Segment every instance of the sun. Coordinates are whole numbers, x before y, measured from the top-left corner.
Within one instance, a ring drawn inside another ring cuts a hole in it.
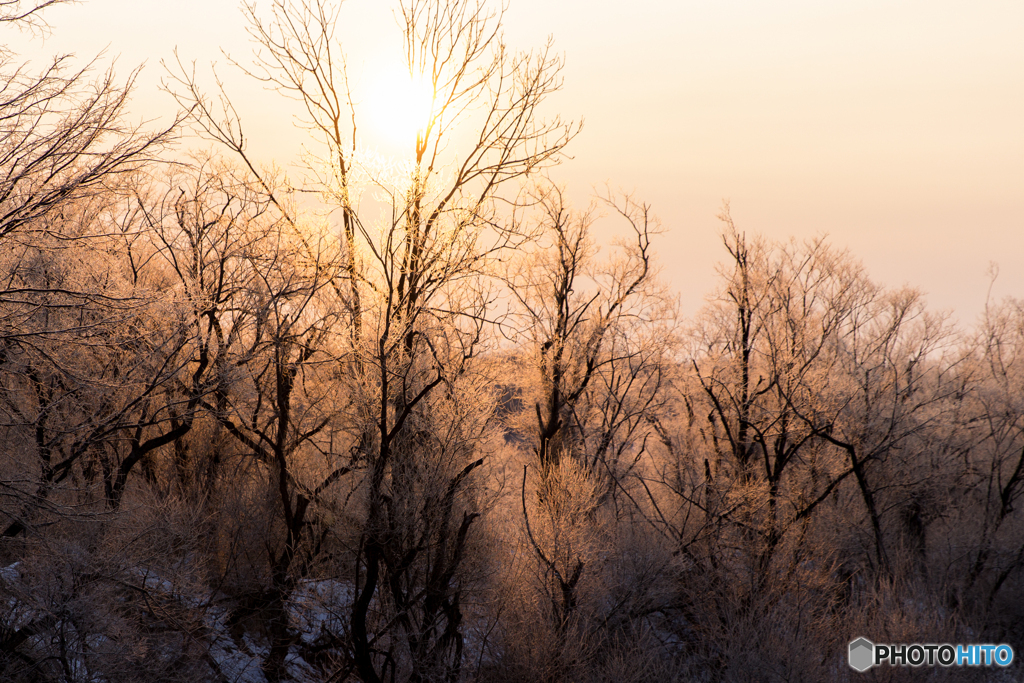
[[[432,114],[435,94],[429,78],[410,76],[408,70],[400,67],[384,67],[371,76],[366,104],[369,117],[368,126],[382,142],[399,148],[403,151],[414,148],[418,134],[426,128]]]

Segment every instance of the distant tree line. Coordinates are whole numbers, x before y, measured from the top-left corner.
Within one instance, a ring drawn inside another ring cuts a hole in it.
[[[610,190],[580,211],[544,173],[562,160],[580,125],[545,115],[546,100],[561,87],[561,61],[550,44],[539,52],[517,53],[502,40],[502,10],[466,0],[401,0],[396,11],[408,70],[427,79],[436,96],[405,166],[380,166],[360,152],[358,117],[335,28],[344,9],[321,0],[273,0],[243,8],[258,54],[247,73],[299,103],[309,135],[308,167],[296,179],[251,157],[239,114],[221,85],[208,90],[192,65],[180,61],[166,77],[181,112],[166,130],[142,130],[125,113],[133,84],[62,55],[39,71],[0,51],[0,679],[15,681],[718,681],[908,680],[929,672],[894,666],[856,675],[846,664],[846,645],[858,636],[889,643],[1000,642],[1024,650],[1024,301],[990,301],[975,328],[964,330],[927,308],[919,291],[878,287],[852,256],[822,240],[775,242],[742,231],[723,210],[719,283],[700,314],[684,320],[657,275],[658,221],[644,202]],[[43,29],[41,10],[60,1],[1,0],[0,29]],[[618,225],[621,240],[601,251],[594,232],[600,221]],[[991,670],[935,670],[945,678],[985,678]]]

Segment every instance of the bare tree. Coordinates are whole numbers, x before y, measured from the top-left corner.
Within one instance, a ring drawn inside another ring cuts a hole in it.
[[[1024,540],[1020,535],[1018,503],[1024,490],[1024,449],[1019,384],[1024,313],[1020,300],[1008,299],[1001,302],[987,304],[974,338],[970,340],[967,357],[958,372],[961,390],[957,395],[962,411],[955,422],[961,433],[959,441],[968,445],[959,455],[965,464],[961,486],[972,492],[965,498],[949,501],[949,520],[942,532],[955,533],[958,529],[970,534],[973,540],[967,568],[950,557],[950,580],[963,594],[963,599],[988,622],[995,624],[1015,620],[1013,613],[1001,613],[996,597],[1011,589],[1024,564]]]
[[[669,466],[651,487],[653,518],[685,559],[680,607],[685,621],[704,624],[692,643],[724,677],[739,676],[751,664],[712,644],[742,632],[759,640],[813,638],[831,642],[832,614],[788,623],[789,634],[760,632],[760,623],[777,621],[797,612],[810,615],[835,600],[858,600],[893,581],[914,581],[914,567],[924,568],[926,527],[943,514],[938,506],[944,486],[955,480],[956,439],[948,439],[947,424],[956,414],[955,337],[942,317],[929,314],[916,290],[886,290],[871,283],[855,261],[821,241],[773,243],[743,235],[726,215],[723,240],[729,255],[720,296],[702,313],[691,333],[690,372],[678,375],[679,401],[674,418],[659,425],[658,432]],[[748,656],[781,672],[791,666],[763,650]],[[813,671],[817,664],[807,661],[799,665]]]
[[[527,443],[532,452],[524,469],[516,508],[534,580],[521,587],[519,600],[527,604],[540,600],[532,618],[542,622],[531,634],[504,632],[513,650],[525,641],[534,643],[528,650],[545,661],[532,670],[542,680],[562,680],[602,669],[599,662],[612,655],[597,644],[620,639],[622,648],[636,635],[617,631],[635,606],[645,601],[643,587],[624,588],[612,577],[629,572],[632,548],[622,557],[609,550],[631,534],[631,518],[639,511],[634,478],[644,467],[645,444],[664,399],[664,378],[673,349],[674,307],[656,283],[652,239],[659,227],[648,206],[629,197],[603,196],[599,204],[625,225],[625,236],[610,255],[601,259],[594,239],[597,205],[584,212],[571,210],[560,188],[546,186],[534,191],[538,214],[537,240],[507,267],[506,284],[511,307],[503,326],[515,349],[508,378],[524,408],[508,412],[509,432]],[[509,652],[502,661],[516,667],[516,658]]]
[[[534,402],[537,465],[542,469],[557,465],[563,457],[575,458],[596,476],[620,476],[630,465],[622,461],[646,422],[644,415],[659,400],[664,345],[654,344],[655,329],[663,333],[672,323],[670,301],[654,288],[651,239],[657,228],[648,206],[627,197],[617,202],[613,196],[605,197],[605,204],[627,222],[631,232],[619,258],[600,263],[591,234],[595,209],[580,215],[566,206],[561,190],[552,188],[538,198],[542,211],[540,241],[530,255],[508,275],[508,290],[516,302],[509,324],[510,336],[536,358],[541,393]]]
[[[0,88],[0,237],[30,227],[41,229],[45,220],[56,214],[65,203],[86,194],[101,191],[114,177],[132,172],[152,159],[158,147],[168,139],[175,126],[153,133],[146,133],[126,122],[126,106],[137,72],[131,74],[124,85],[117,84],[112,68],[96,80],[89,77],[96,63],[80,68],[72,68],[70,55],[59,56],[40,74],[31,74],[26,65],[16,65],[11,55],[0,55],[0,66],[4,71]]]
[[[137,71],[119,86],[111,69],[96,79],[91,76],[97,62],[73,68],[71,55],[58,56],[39,74],[4,49],[0,54],[0,240],[7,255],[0,294],[3,355],[11,382],[22,382],[36,400],[12,409],[15,422],[32,426],[42,469],[40,489],[33,495],[45,497],[48,487],[68,476],[79,459],[98,441],[122,428],[123,406],[103,408],[87,429],[72,413],[70,402],[82,408],[79,416],[92,414],[92,408],[67,399],[80,396],[89,374],[78,362],[91,355],[101,367],[141,382],[140,358],[113,360],[132,347],[133,326],[146,302],[112,277],[105,278],[97,270],[87,275],[76,257],[49,269],[45,264],[58,253],[72,254],[80,243],[87,250],[107,240],[97,216],[109,202],[111,187],[147,163],[170,136],[174,127],[147,133],[127,121],[126,107]],[[12,0],[0,4],[0,23],[31,29],[45,28],[41,12],[59,1],[27,2]],[[25,520],[16,518],[5,530],[6,535],[22,533]],[[93,343],[106,332],[122,338]],[[76,358],[67,346],[69,342],[85,354]],[[109,377],[95,382],[98,397]],[[106,261],[105,244],[94,253]]]
[[[866,468],[894,452],[936,418],[936,410],[950,389],[939,354],[951,338],[942,318],[926,314],[919,294],[913,290],[886,291],[872,284],[848,255],[833,250],[820,240],[804,245],[768,245],[741,235],[726,214],[726,243],[734,269],[725,292],[729,306],[709,315],[698,342],[703,350],[692,361],[696,380],[706,400],[707,424],[701,431],[716,457],[707,469],[719,482],[708,486],[764,485],[765,516],[754,525],[764,534],[765,563],[788,530],[801,528],[820,505],[852,474],[873,530],[876,563],[884,569],[888,565],[881,523],[882,511]]]
[[[10,22],[23,28],[34,29],[46,28],[46,24],[41,15],[42,11],[50,7],[71,2],[71,0],[35,0],[31,2],[25,2],[25,0],[0,0],[0,23]]]
[[[479,515],[471,479],[483,462],[484,421],[492,401],[482,400],[471,368],[485,337],[491,299],[483,279],[495,257],[524,238],[503,219],[502,200],[510,183],[557,161],[578,128],[558,120],[542,121],[538,107],[560,86],[558,61],[547,48],[539,54],[513,54],[501,40],[501,15],[473,2],[405,2],[397,10],[408,72],[423,75],[433,88],[434,102],[411,151],[410,175],[386,180],[361,167],[389,206],[379,222],[357,204],[356,112],[348,87],[344,56],[333,37],[339,10],[324,2],[287,3],[279,0],[271,4],[271,19],[265,22],[251,5],[245,10],[259,53],[248,73],[296,97],[305,112],[307,125],[323,149],[309,185],[340,218],[340,247],[336,261],[322,264],[337,300],[347,311],[348,351],[338,355],[340,375],[350,380],[352,432],[357,435],[355,455],[363,503],[354,565],[349,667],[365,682],[400,676],[409,680],[456,680],[464,657],[461,574],[471,527]],[[310,249],[299,219],[248,153],[237,116],[225,95],[220,110],[201,92],[192,72],[185,68],[176,78],[179,98],[202,131],[238,155],[271,202],[280,209],[296,240]],[[466,149],[451,144],[452,135],[472,132]]]

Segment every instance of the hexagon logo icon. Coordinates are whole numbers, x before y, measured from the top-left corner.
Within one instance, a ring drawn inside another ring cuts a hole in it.
[[[873,656],[874,644],[865,638],[861,637],[849,643],[849,663],[850,667],[859,672],[863,672],[870,668],[873,664]]]

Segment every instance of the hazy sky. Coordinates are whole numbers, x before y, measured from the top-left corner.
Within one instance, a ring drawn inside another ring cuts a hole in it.
[[[516,48],[540,47],[550,34],[566,60],[564,91],[552,102],[551,112],[586,121],[570,152],[576,157],[556,174],[582,197],[592,185],[622,186],[651,202],[668,231],[659,250],[664,273],[681,292],[684,312],[693,313],[714,284],[714,264],[722,259],[716,215],[725,198],[740,228],[778,238],[829,235],[832,244],[852,250],[876,281],[890,285],[913,284],[926,292],[933,308],[954,310],[964,323],[972,323],[985,302],[988,263],[1000,264],[996,295],[1024,296],[1024,1],[875,0],[848,2],[776,0],[634,0],[630,3],[568,0],[512,0],[506,19],[506,40]],[[204,64],[217,59],[264,154],[287,157],[300,140],[273,95],[233,78],[217,48],[244,59],[250,52],[235,0],[86,0],[77,6],[57,8],[47,15],[54,29],[41,51],[72,51],[84,58],[106,47],[120,74],[147,60],[134,110],[139,117],[159,116],[173,104],[155,86],[176,45],[182,57]],[[398,36],[386,2],[349,0],[343,5],[341,31],[355,79],[396,54]],[[22,51],[27,38],[6,30],[4,39]]]

